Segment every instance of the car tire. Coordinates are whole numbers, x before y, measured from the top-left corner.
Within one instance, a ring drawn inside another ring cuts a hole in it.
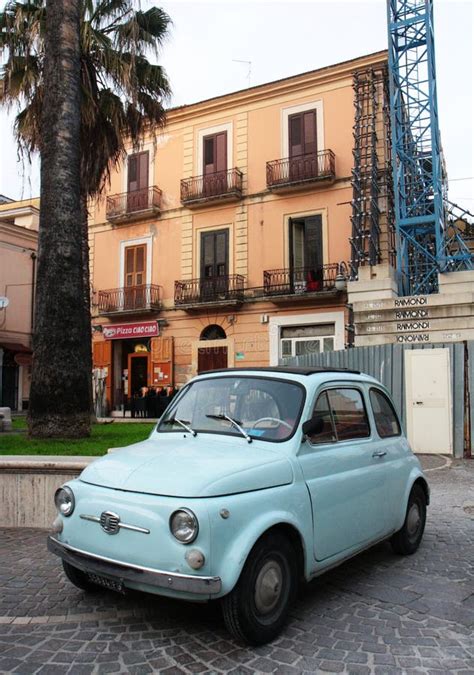
[[[223,616],[228,631],[237,639],[251,645],[262,645],[272,640],[280,633],[286,622],[289,607],[296,594],[298,573],[295,551],[289,540],[280,533],[274,532],[262,537],[255,545],[249,555],[236,585],[232,591],[222,599]]]
[[[95,584],[88,578],[87,574],[73,566],[63,560],[62,562],[64,571],[66,576],[71,583],[78,588],[85,591],[92,592],[99,592],[102,590],[101,587]]]
[[[394,552],[403,555],[410,555],[416,552],[421,542],[425,528],[426,518],[426,496],[424,490],[419,484],[415,484],[411,491],[408,502],[405,520],[402,528],[391,537],[391,544]]]

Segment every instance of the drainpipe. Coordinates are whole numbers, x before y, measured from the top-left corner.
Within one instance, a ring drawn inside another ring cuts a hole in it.
[[[37,256],[35,252],[32,252],[30,256],[32,263],[32,283],[31,306],[31,334],[33,334],[34,326],[35,301],[35,294],[36,296],[35,288],[36,266],[36,262]]]

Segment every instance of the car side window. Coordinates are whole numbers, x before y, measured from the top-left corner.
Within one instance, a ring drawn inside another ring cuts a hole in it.
[[[328,390],[328,397],[331,411],[335,426],[337,441],[343,441],[353,439],[370,437],[370,427],[362,395],[359,390],[352,388],[340,388]]]
[[[381,390],[371,388],[370,393],[370,398],[376,427],[378,433],[381,438],[386,438],[401,435],[401,428],[396,414],[392,404],[386,395]]]
[[[326,391],[324,392],[318,397],[313,413],[312,418],[319,420],[318,430],[310,435],[308,437],[312,444],[318,444],[334,442],[336,441],[336,436]]]

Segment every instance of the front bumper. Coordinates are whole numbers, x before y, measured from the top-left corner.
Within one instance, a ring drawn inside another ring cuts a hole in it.
[[[49,536],[47,542],[48,549],[68,563],[82,571],[119,579],[126,583],[127,581],[175,591],[179,591],[199,595],[217,595],[221,590],[221,577],[197,576],[163,571],[122,562],[86,552],[59,541],[54,537]]]

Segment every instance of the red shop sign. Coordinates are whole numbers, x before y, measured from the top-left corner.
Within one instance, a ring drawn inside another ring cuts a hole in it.
[[[103,325],[103,335],[106,340],[118,339],[125,339],[140,338],[155,337],[159,336],[159,328],[156,321],[151,321],[149,322],[120,324]]]

